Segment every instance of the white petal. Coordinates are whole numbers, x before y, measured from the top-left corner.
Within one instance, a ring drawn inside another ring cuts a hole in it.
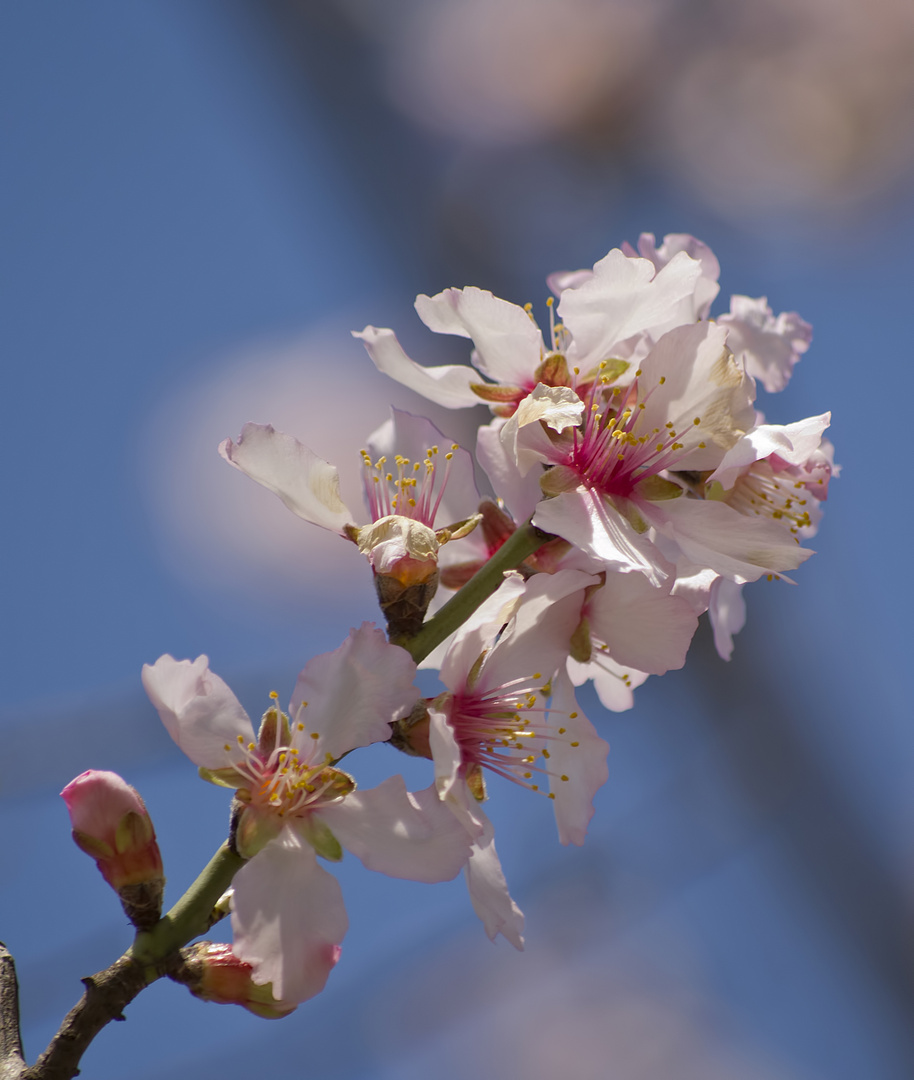
[[[209,670],[207,657],[202,655],[192,662],[188,660],[177,661],[169,655],[163,655],[152,665],[144,665],[142,672],[143,685],[173,740],[196,765],[216,770],[230,765],[240,735],[245,744],[254,740],[254,732],[249,718],[236,697],[222,679]]]
[[[730,660],[733,649],[733,636],[745,626],[746,618],[746,605],[742,592],[743,586],[723,578],[718,578],[711,589],[709,608],[709,615],[713,630],[715,646],[722,659]]]
[[[334,760],[353,748],[391,738],[390,723],[410,710],[420,694],[412,684],[416,671],[415,663],[404,649],[388,643],[382,631],[365,621],[359,629],[353,630],[338,649],[311,659],[300,673],[290,703],[290,716],[293,722],[293,743],[301,749],[311,748],[320,758],[328,754]],[[304,724],[304,732],[298,732],[297,723]]]
[[[483,923],[487,935],[493,942],[500,932],[517,950],[522,950],[524,943],[523,935],[524,915],[510,895],[494,843],[494,828],[477,803],[473,808],[474,817],[483,830],[473,845],[470,859],[465,868],[465,875],[473,908]],[[473,797],[466,793],[465,798],[469,801]]]
[[[718,321],[729,328],[728,345],[746,367],[749,374],[760,381],[768,392],[776,392],[784,389],[791,376],[793,368],[807,350],[812,338],[812,327],[795,313],[783,313],[775,317],[768,305],[766,297],[756,298],[734,295],[731,299],[731,312],[720,317]]]
[[[709,477],[709,481],[719,481],[726,491],[735,483],[741,470],[762,459],[774,454],[791,465],[805,465],[820,446],[822,433],[830,425],[831,413],[826,413],[787,425],[760,425],[749,430],[724,456],[715,472]]]
[[[320,992],[339,957],[339,946],[348,928],[348,922],[339,885],[335,878],[319,866],[313,849],[289,829],[285,829],[280,837],[270,843],[235,874],[232,906],[233,951],[239,959],[252,965],[256,983],[271,983],[275,998],[288,1002],[305,1001]]]
[[[447,289],[433,297],[418,295],[415,304],[416,310],[423,322],[433,331],[472,338],[477,353],[476,364],[479,370],[498,383],[530,387],[544,352],[541,332],[524,309],[494,296],[490,292],[473,287]]]
[[[232,465],[277,495],[290,510],[301,518],[331,531],[341,532],[346,525],[354,523],[356,519],[340,498],[339,476],[336,467],[319,457],[293,437],[277,431],[270,425],[246,423],[236,445],[229,438],[219,445],[219,454]]]
[[[564,670],[556,679],[549,719],[551,726],[565,726],[565,736],[548,741],[550,777],[550,786],[560,841],[564,844],[583,844],[588,824],[594,813],[593,797],[608,778],[607,757],[610,745],[598,736],[593,726],[577,705],[571,682]]]
[[[738,583],[755,580],[768,573],[781,575],[801,565],[814,552],[800,547],[786,529],[765,518],[744,516],[723,503],[680,498],[663,503],[645,504],[640,508],[656,529],[677,542],[687,560],[710,569]]]
[[[614,249],[595,265],[593,277],[562,293],[558,309],[563,322],[573,335],[573,345],[568,357],[585,372],[603,360],[612,357],[615,346],[630,337],[666,325],[680,301],[694,295],[696,284],[701,274],[701,265],[682,251],[658,272],[647,259],[629,258],[620,249]]]
[[[602,706],[614,712],[627,711],[634,706],[633,690],[644,683],[649,676],[645,673],[616,664],[610,656],[597,654],[589,664],[581,664],[569,658],[566,668],[574,685],[579,686],[591,679]]]
[[[641,363],[642,378],[639,384],[649,389],[642,421],[645,428],[662,428],[670,421],[686,451],[675,467],[686,470],[702,470],[715,468],[724,454],[755,421],[755,411],[752,404],[755,390],[753,382],[735,362],[726,346],[726,331],[710,321],[677,328],[664,335]]]
[[[671,580],[660,587],[653,586],[643,574],[607,572],[604,586],[590,593],[585,610],[590,622],[592,638],[608,645],[610,654],[618,664],[652,674],[662,674],[667,670],[681,668],[697,625],[697,618],[686,599],[670,594]]]
[[[353,336],[362,340],[371,358],[378,370],[436,404],[450,408],[461,408],[480,404],[480,399],[470,388],[470,384],[480,382],[478,374],[471,366],[449,365],[434,367],[422,367],[406,355],[392,330],[368,326],[361,332],[353,332]]]
[[[395,877],[431,883],[449,880],[455,877],[465,864],[470,852],[470,837],[451,811],[439,798],[434,786],[414,794],[407,791],[402,776],[392,776],[374,789],[353,792],[344,799],[319,811],[320,816],[343,846],[362,861],[367,868]]]
[[[500,434],[507,422],[497,417],[488,426],[480,427],[477,434],[476,458],[491,482],[496,496],[501,499],[516,521],[522,522],[528,519],[543,496],[539,483],[541,469],[532,469],[524,476],[516,464],[516,455],[511,444],[503,442]]]
[[[625,519],[596,493],[582,487],[572,492],[564,492],[539,504],[532,523],[547,532],[559,535],[588,554],[606,563],[608,568],[625,571],[634,570],[644,573],[653,584],[659,584],[673,572],[673,568],[651,542],[647,535],[637,533]]]

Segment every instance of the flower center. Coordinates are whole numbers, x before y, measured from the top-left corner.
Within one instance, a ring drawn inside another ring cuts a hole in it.
[[[413,519],[432,527],[448,478],[453,452],[459,448],[454,443],[444,455],[445,466],[442,474],[439,465],[439,447],[430,446],[423,461],[415,461],[398,454],[394,456],[395,473],[389,469],[387,456],[382,456],[374,463],[366,450],[361,451],[363,466],[363,480],[368,506],[374,521],[396,515]]]
[[[573,748],[579,747],[559,721],[577,718],[578,713],[563,714],[547,707],[546,701],[552,693],[549,683],[536,684],[543,676],[536,674],[528,680],[519,680],[479,695],[467,691],[453,694],[449,720],[460,748],[463,766],[481,766],[532,791],[540,791],[540,784],[534,781],[534,774],[568,781],[568,776],[559,774],[549,766],[550,744],[560,740]]]

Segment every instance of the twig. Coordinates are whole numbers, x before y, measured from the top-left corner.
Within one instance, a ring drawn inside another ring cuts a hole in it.
[[[18,988],[14,959],[1,941],[0,943],[0,1080],[16,1080],[22,1073],[26,1066],[23,1056],[19,1021]]]

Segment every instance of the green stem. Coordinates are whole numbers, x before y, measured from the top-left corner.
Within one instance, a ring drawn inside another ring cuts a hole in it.
[[[224,843],[188,890],[173,907],[150,931],[139,933],[128,954],[141,963],[153,964],[185,945],[191,940],[208,929],[210,916],[217,902],[229,886],[234,876],[245,861]]]
[[[465,621],[503,582],[505,572],[515,568],[553,537],[528,523],[519,527],[471,579],[411,638],[395,642],[408,651],[417,663],[427,656]]]

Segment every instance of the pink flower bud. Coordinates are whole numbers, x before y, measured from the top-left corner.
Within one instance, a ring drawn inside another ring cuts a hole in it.
[[[201,942],[182,951],[185,971],[177,979],[187,985],[191,993],[202,1000],[222,1004],[237,1004],[266,1019],[282,1018],[295,1010],[297,1004],[278,1002],[273,996],[271,984],[258,984],[252,981],[252,966],[239,960],[233,953],[230,944]]]
[[[118,894],[129,918],[138,928],[147,929],[159,920],[165,880],[161,858],[153,826],[140,795],[118,775],[109,771],[88,770],[69,783],[61,793],[70,814],[74,840],[78,847],[93,858],[106,881]]]

